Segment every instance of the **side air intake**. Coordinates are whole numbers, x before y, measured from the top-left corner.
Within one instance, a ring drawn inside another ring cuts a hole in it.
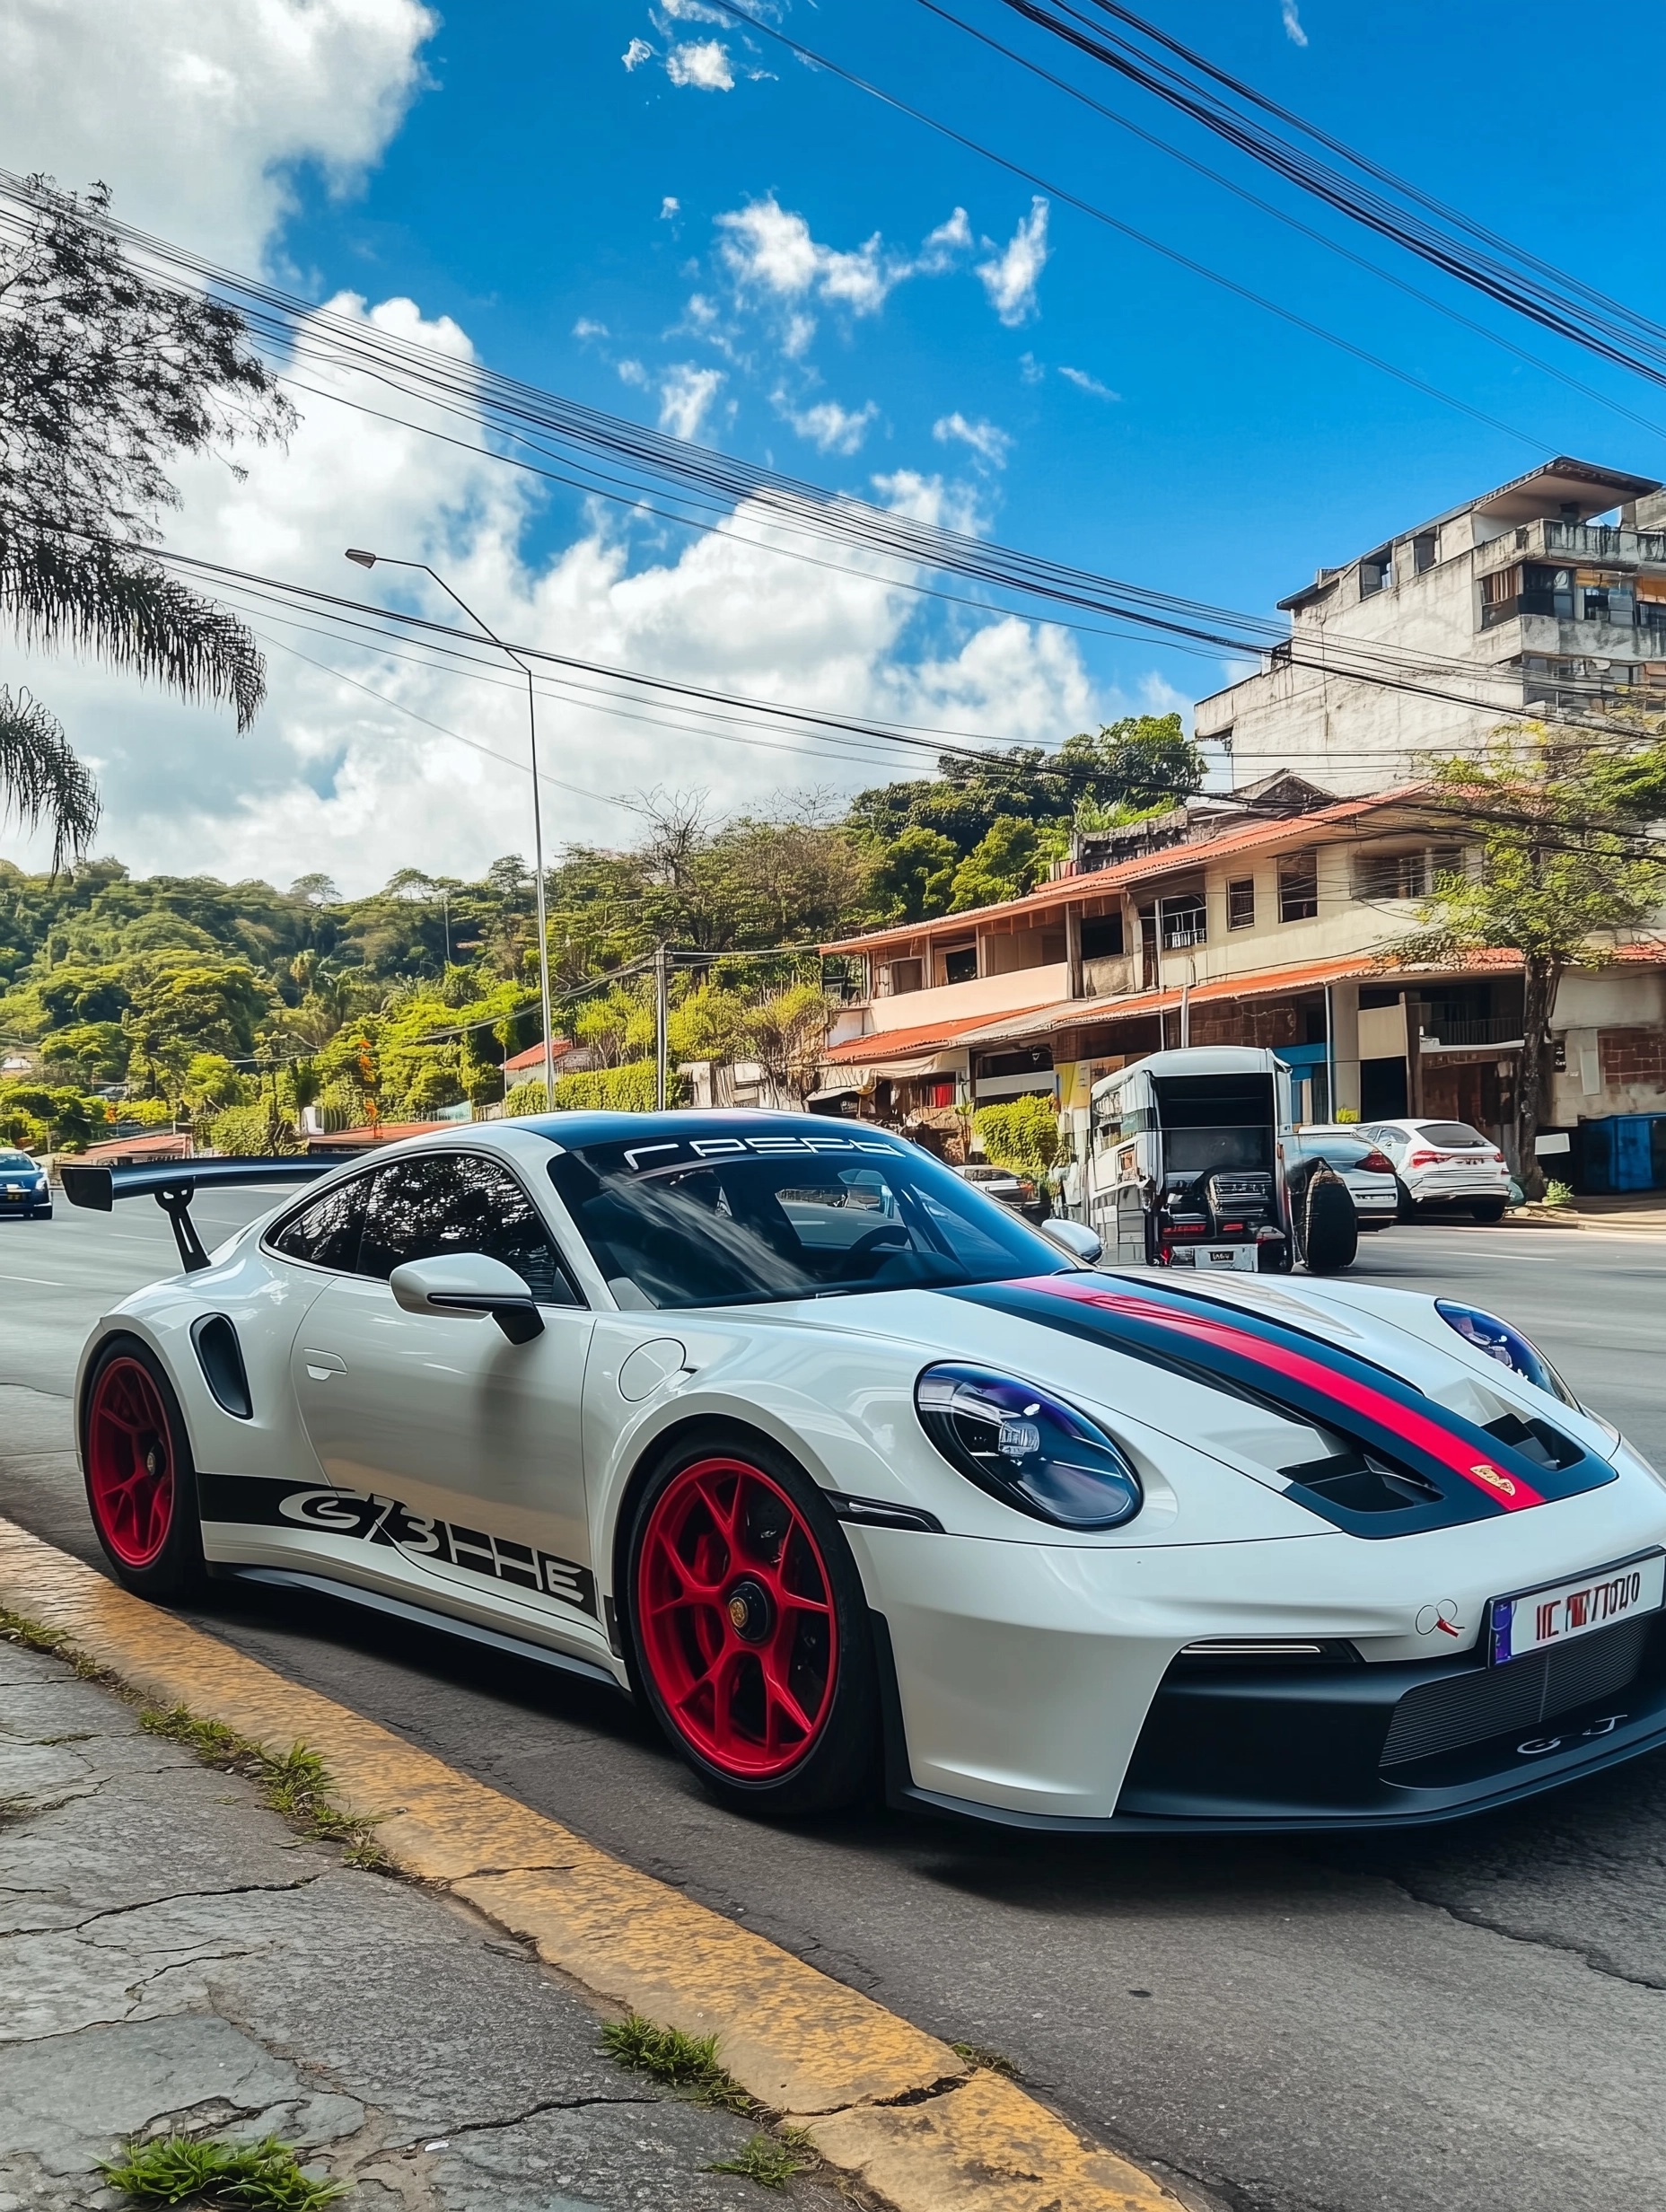
[[[211,1314],[199,1318],[192,1326],[191,1336],[204,1377],[214,1398],[223,1409],[239,1419],[248,1420],[253,1417],[252,1400],[238,1336],[231,1321],[225,1315]]]

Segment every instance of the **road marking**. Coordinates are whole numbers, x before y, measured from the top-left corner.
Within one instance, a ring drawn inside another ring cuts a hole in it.
[[[1013,2082],[969,2067],[947,2046],[864,1996],[671,1887],[618,1861],[556,1821],[463,1775],[374,1724],[112,1585],[91,1568],[0,1517],[0,1603],[66,1636],[70,1646],[156,1704],[220,1721],[257,1742],[287,1745],[301,1740],[321,1757],[346,1808],[375,1822],[376,1844],[407,1875],[449,1889],[596,1996],[696,2035],[716,2034],[721,2062],[760,2102],[804,2127],[828,2163],[904,2212],[1181,2212],[1173,2193],[1119,2155],[1085,2138]]]
[[[67,1283],[55,1278],[40,1278],[28,1275],[0,1272],[0,1281],[27,1284],[38,1286],[47,1286],[72,1289],[88,1286]]]

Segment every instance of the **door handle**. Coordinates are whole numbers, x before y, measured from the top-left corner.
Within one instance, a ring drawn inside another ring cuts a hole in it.
[[[310,1379],[320,1382],[327,1381],[331,1374],[347,1373],[346,1361],[336,1354],[326,1350],[304,1349],[302,1356]]]

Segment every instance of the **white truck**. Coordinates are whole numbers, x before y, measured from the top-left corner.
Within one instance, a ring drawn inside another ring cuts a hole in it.
[[[1244,1271],[1287,1271],[1298,1262],[1315,1273],[1335,1273],[1351,1265],[1357,1248],[1357,1218],[1348,1189],[1321,1160],[1302,1157],[1293,1142],[1291,1071],[1270,1049],[1221,1047],[1153,1053],[1102,1078],[1092,1088],[1087,1185],[1089,1216],[1110,1267],[1153,1266]]]

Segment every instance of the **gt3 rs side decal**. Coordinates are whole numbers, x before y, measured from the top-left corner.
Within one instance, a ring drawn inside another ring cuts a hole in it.
[[[1609,1463],[1587,1452],[1565,1467],[1540,1466],[1500,1439],[1430,1400],[1384,1370],[1281,1322],[1158,1286],[1124,1289],[1077,1275],[988,1285],[946,1294],[1048,1325],[1228,1390],[1241,1390],[1310,1423],[1341,1433],[1435,1485],[1443,1502],[1392,1514],[1397,1532],[1519,1511],[1593,1488],[1616,1478]]]
[[[595,1581],[589,1568],[523,1543],[411,1511],[400,1502],[383,1496],[318,1486],[297,1486],[262,1478],[197,1475],[203,1520],[244,1525],[310,1528],[324,1534],[391,1547],[518,1589],[548,1596],[593,1617],[597,1615]]]

